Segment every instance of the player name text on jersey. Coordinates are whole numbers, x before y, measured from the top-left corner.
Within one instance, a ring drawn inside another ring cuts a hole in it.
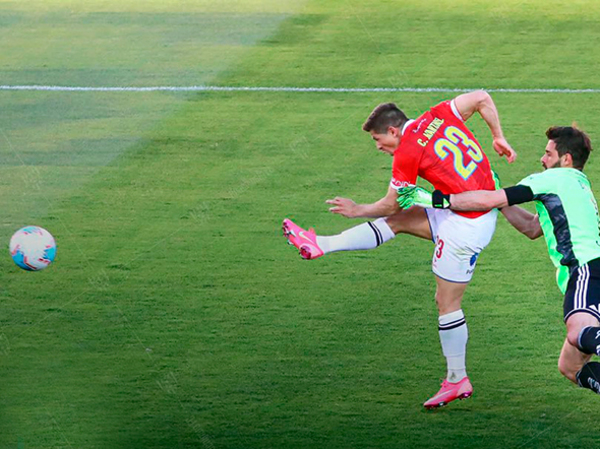
[[[444,119],[434,118],[427,128],[424,130],[423,135],[427,140],[418,139],[417,141],[419,145],[425,147],[429,141],[438,130],[443,123],[444,123]]]

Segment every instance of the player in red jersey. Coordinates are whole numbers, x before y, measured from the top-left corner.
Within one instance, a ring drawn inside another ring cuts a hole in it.
[[[495,229],[497,211],[479,212],[453,212],[448,209],[437,209],[415,206],[402,211],[397,204],[397,189],[416,184],[417,177],[422,177],[444,192],[457,193],[470,190],[493,190],[495,186],[494,177],[488,160],[474,136],[464,123],[477,111],[484,120],[492,133],[494,150],[510,162],[515,160],[516,154],[503,136],[496,107],[491,97],[485,91],[474,91],[439,104],[412,121],[393,103],[382,104],[376,107],[363,126],[363,130],[370,133],[378,149],[394,156],[393,176],[386,196],[372,204],[357,204],[352,200],[338,197],[327,201],[331,212],[351,218],[368,217],[378,219],[349,229],[336,236],[317,236],[313,230],[304,230],[287,218],[283,223],[284,233],[290,243],[297,247],[304,259],[313,259],[334,251],[372,249],[392,239],[400,232],[431,240],[435,243],[432,267],[437,286],[435,297],[439,313],[439,332],[443,353],[447,361],[447,376],[437,394],[424,403],[424,407],[431,408],[442,406],[454,400],[469,397],[472,393],[472,387],[466,372],[466,349],[468,333],[461,303],[466,288],[472,277],[479,253],[489,244]]]
[[[464,120],[456,106],[456,102],[462,103],[459,97],[457,100],[443,102],[432,108],[417,119],[407,121],[403,129],[399,147],[394,149],[393,174],[391,185],[395,189],[409,185],[415,185],[418,176],[429,181],[434,185],[442,185],[454,192],[468,191],[471,186],[487,186],[487,190],[493,190],[495,185],[489,161],[471,132],[464,124]],[[380,106],[375,115],[385,114],[388,110],[393,113],[396,105],[386,104]],[[366,125],[365,130],[370,132],[376,141],[380,138],[374,125]],[[465,217],[475,218],[485,214],[480,212],[461,212]]]

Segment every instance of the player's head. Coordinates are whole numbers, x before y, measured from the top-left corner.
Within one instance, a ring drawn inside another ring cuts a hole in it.
[[[393,103],[384,103],[377,106],[370,115],[363,125],[362,130],[370,133],[378,149],[389,154],[393,154],[400,142],[402,128],[408,120],[407,116]]]
[[[548,143],[544,155],[541,160],[544,169],[560,167],[573,167],[582,171],[592,149],[589,137],[582,131],[575,127],[550,127],[546,132]]]

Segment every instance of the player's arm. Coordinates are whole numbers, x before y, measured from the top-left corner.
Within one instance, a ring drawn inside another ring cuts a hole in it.
[[[502,208],[502,212],[511,225],[516,229],[531,239],[535,239],[542,235],[542,230],[539,221],[539,217],[515,205],[520,204],[534,200],[534,194],[530,187],[525,185],[518,185],[509,188],[492,191],[479,191],[465,192],[453,195],[447,195],[450,208],[454,210],[460,210],[464,211],[473,210],[488,210],[492,208]],[[439,192],[434,192],[432,199],[434,207],[440,203],[440,197],[442,204],[444,195]]]
[[[484,211],[527,202],[534,200],[534,195],[532,189],[526,185],[518,185],[507,188],[491,191],[484,190],[478,191],[470,191],[457,194],[446,195],[438,190],[434,191],[432,195],[432,199],[433,207],[444,208],[450,208],[454,210],[465,211]]]
[[[501,211],[509,223],[517,230],[531,239],[536,239],[542,235],[542,229],[539,220],[539,216],[528,211],[516,205],[514,206],[504,207]]]
[[[432,199],[434,207],[447,208],[459,211],[487,211],[496,208],[500,208],[508,205],[508,201],[504,189],[490,191],[485,190],[475,191],[470,191],[457,194],[445,195],[437,190],[433,192]]]
[[[390,186],[386,195],[378,201],[370,204],[357,204],[350,199],[337,197],[326,201],[327,204],[334,205],[329,210],[333,213],[339,214],[348,218],[357,218],[361,217],[368,218],[374,218],[385,217],[393,214],[400,209],[397,202],[398,194],[396,189]]]
[[[493,139],[493,149],[501,156],[506,156],[509,163],[516,161],[516,153],[504,137],[500,122],[498,111],[493,100],[489,94],[483,90],[479,90],[457,96],[454,100],[454,105],[464,120],[468,120],[475,112],[479,113],[490,129]]]
[[[500,208],[505,217],[513,227],[531,239],[535,239],[542,235],[542,231],[538,216],[531,213],[515,205],[535,200],[532,189],[526,185],[518,185],[509,188],[492,191],[471,191],[448,195],[436,189],[431,195],[424,189],[417,187],[406,187],[398,190],[398,202],[402,208],[408,208],[418,204],[426,207],[443,208],[449,208],[453,210],[468,211],[486,211],[495,208]]]

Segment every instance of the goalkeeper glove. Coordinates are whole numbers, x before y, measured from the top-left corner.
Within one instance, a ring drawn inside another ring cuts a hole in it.
[[[432,208],[432,197],[430,192],[425,189],[415,186],[409,187],[404,187],[398,190],[398,199],[397,199],[400,209],[407,209],[415,205],[427,208]]]
[[[492,176],[494,181],[495,187],[496,191],[497,190],[501,189],[501,182],[499,177],[496,172],[492,170]]]
[[[450,195],[444,194],[439,190],[436,190],[432,193],[420,187],[413,186],[411,187],[405,187],[398,190],[398,198],[397,200],[400,208],[407,209],[415,205],[427,208],[439,208],[446,209],[451,207],[450,200]]]

